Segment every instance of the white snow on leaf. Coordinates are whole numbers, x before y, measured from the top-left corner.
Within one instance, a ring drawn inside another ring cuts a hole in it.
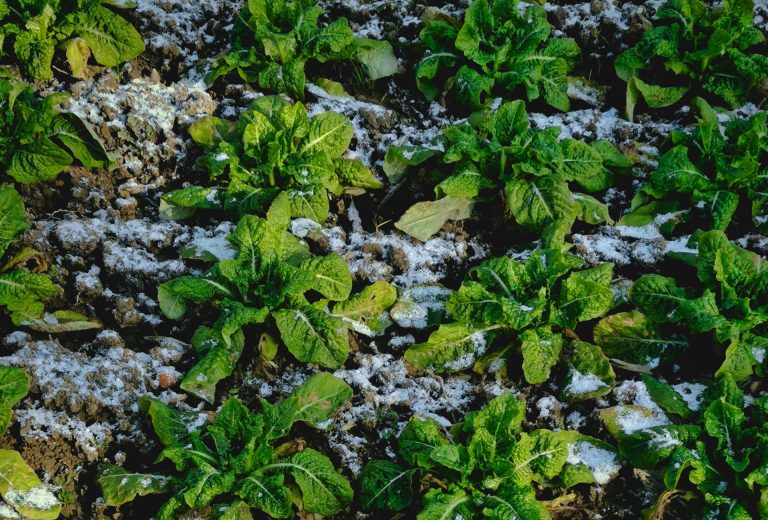
[[[598,484],[603,485],[607,483],[617,474],[621,467],[621,465],[616,454],[608,450],[598,447],[591,443],[586,441],[578,441],[568,445],[568,455],[566,462],[573,465],[584,464],[589,470]]]

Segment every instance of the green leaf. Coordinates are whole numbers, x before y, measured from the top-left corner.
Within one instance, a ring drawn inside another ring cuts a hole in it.
[[[23,200],[16,190],[9,186],[0,186],[0,259],[9,246],[16,238],[20,234],[30,227],[26,215]]]
[[[678,350],[688,345],[687,341],[680,339],[672,339],[664,337],[658,329],[645,315],[638,311],[632,311],[613,315],[603,319],[594,327],[594,340],[610,358],[617,358],[630,363],[645,365],[651,363],[660,358],[668,357]]]
[[[53,122],[53,136],[69,149],[72,154],[87,168],[111,167],[114,163],[114,158],[108,152],[99,138],[89,124],[80,119],[75,113],[65,112],[57,115]]]
[[[356,40],[355,58],[364,66],[369,79],[374,81],[383,78],[394,75],[398,70],[398,63],[397,59],[394,55],[392,47],[389,42],[365,38]]]
[[[245,500],[248,505],[266,513],[273,518],[290,518],[292,510],[291,497],[289,493],[289,489],[284,485],[284,474],[267,475],[258,470],[242,479],[237,490],[236,494]]]
[[[0,433],[4,433],[7,429],[12,418],[12,408],[28,393],[29,383],[28,377],[23,370],[15,367],[4,366],[0,366]]]
[[[394,463],[384,460],[374,460],[367,463],[360,474],[360,503],[363,510],[382,511],[401,511],[410,505],[413,500],[413,477],[416,469],[405,469]]]
[[[424,494],[424,505],[421,511],[417,516],[417,520],[438,520],[462,518],[475,518],[470,507],[472,500],[471,496],[460,490],[449,492],[445,492],[440,489],[433,489]]]
[[[72,22],[75,27],[76,33],[84,39],[98,63],[107,67],[114,67],[120,64],[131,60],[143,52],[145,48],[143,40],[137,30],[125,19],[108,9],[97,5],[87,13],[80,13]]]
[[[563,337],[558,333],[553,333],[551,329],[543,328],[525,330],[520,336],[523,361],[522,367],[526,381],[530,384],[539,384],[548,380],[551,368],[558,362],[563,344]]]
[[[509,182],[505,187],[505,194],[507,201],[507,206],[517,223],[524,227],[539,230],[548,224],[560,221],[574,213],[574,203],[567,185],[564,181],[560,181],[549,177],[533,178],[528,180],[520,179]]]
[[[436,447],[450,444],[439,424],[432,419],[413,416],[403,430],[398,438],[398,453],[405,463],[409,466],[418,466],[427,469],[431,468],[433,465],[430,454]]]
[[[0,494],[6,502],[24,517],[30,520],[54,520],[59,516],[62,506],[58,499],[44,486],[31,467],[29,467],[18,452],[13,450],[0,450]]]
[[[676,281],[672,278],[652,274],[648,274],[640,277],[632,286],[629,297],[632,302],[648,317],[652,320],[659,323],[675,322],[680,319],[678,312],[680,305],[688,299],[685,291],[677,287]]]
[[[394,305],[397,299],[397,289],[386,282],[380,281],[364,287],[362,291],[346,300],[338,303],[333,307],[332,314],[341,317],[349,327],[359,333],[372,337],[382,333],[391,323],[387,310]]]
[[[558,323],[565,327],[572,328],[579,323],[597,318],[602,316],[612,308],[614,296],[609,286],[612,274],[612,264],[605,264],[602,266],[587,270],[572,273],[563,283],[561,287],[559,301],[555,309]],[[608,280],[595,278],[606,274]]]
[[[484,517],[493,520],[550,520],[551,516],[543,505],[537,501],[534,490],[527,486],[521,486],[511,482],[505,482],[491,495],[484,495],[483,500],[484,507],[483,512]]]
[[[641,374],[640,377],[653,401],[668,413],[673,413],[683,418],[687,418],[691,415],[691,411],[682,395],[668,384],[645,374]]]
[[[467,106],[473,109],[480,109],[484,107],[485,103],[485,98],[490,95],[495,83],[492,77],[482,75],[473,69],[467,66],[462,66],[458,71],[453,79],[453,83],[456,98],[461,105]]]
[[[572,139],[565,139],[560,142],[561,149],[563,153],[563,158],[559,171],[564,179],[578,181],[587,179],[596,175],[602,171],[603,167],[603,158],[600,153],[586,143]]]
[[[568,456],[568,442],[556,433],[546,430],[535,430],[529,434],[522,433],[518,441],[513,448],[509,462],[509,467],[502,476],[519,486],[527,486],[534,480],[542,481],[552,479],[561,472]]]
[[[404,354],[404,359],[418,369],[437,372],[456,372],[464,370],[470,366],[485,353],[491,340],[486,329],[475,329],[460,323],[441,324],[438,329],[429,336],[427,342],[411,346]]]
[[[205,342],[208,349],[200,361],[191,368],[180,384],[181,389],[194,395],[212,404],[215,400],[215,392],[217,383],[232,374],[243,351],[245,342],[242,332],[238,330],[225,339],[220,331],[205,327],[197,330],[193,339],[193,343]]]
[[[291,395],[294,399],[295,413],[293,418],[297,421],[302,421],[316,428],[330,420],[341,406],[349,402],[353,394],[352,388],[342,380],[328,373],[319,373],[313,375],[293,391]]]
[[[642,81],[636,77],[630,79],[629,83],[634,85],[642,96],[648,106],[655,109],[662,108],[672,105],[679,101],[685,94],[688,90],[688,87],[665,87],[649,84]]]
[[[167,492],[169,488],[170,478],[162,475],[138,473],[132,473],[119,466],[109,464],[105,464],[99,470],[98,482],[106,505],[113,506],[118,506],[133,500],[138,496],[142,496]]]
[[[599,347],[583,342],[577,342],[572,353],[568,358],[568,372],[563,385],[563,394],[567,400],[573,401],[591,399],[605,395],[610,392],[615,383],[615,373],[608,359]]]
[[[282,309],[272,313],[274,317],[282,339],[289,351],[300,361],[306,363],[315,363],[328,368],[338,368],[346,361],[349,351],[348,335],[346,327],[341,319],[334,317],[307,304],[298,304],[294,308]]]
[[[568,431],[560,433],[568,442],[568,457],[559,478],[566,488],[582,483],[605,485],[616,476],[622,467],[615,449],[609,444],[598,439],[574,432]]]
[[[444,197],[435,201],[419,202],[410,207],[402,217],[395,224],[396,228],[421,241],[426,241],[433,235],[439,231],[448,220],[461,220],[471,217],[473,203],[470,199],[459,197]]]
[[[327,516],[335,514],[351,504],[353,496],[353,491],[347,479],[335,470],[330,460],[324,455],[312,449],[306,449],[292,455],[290,459],[270,464],[267,468],[283,468],[289,471],[301,491],[304,509],[308,512]]]
[[[520,432],[525,415],[525,401],[511,393],[507,393],[496,397],[489,401],[487,405],[474,416],[472,421],[473,433],[468,446],[478,460],[493,461],[497,454],[506,453],[514,443],[516,435]]]
[[[220,283],[212,279],[189,276],[184,276],[161,284],[158,288],[158,301],[160,308],[169,319],[179,319],[185,315],[190,302],[203,303],[219,295],[231,295],[230,291]]]
[[[310,122],[308,135],[302,145],[301,154],[307,154],[326,153],[331,157],[340,157],[348,148],[354,133],[351,122],[344,116],[340,114],[331,112],[326,112],[314,116]]]
[[[318,292],[324,297],[334,301],[342,301],[348,298],[352,289],[352,278],[346,261],[337,253],[332,253],[325,256],[312,258],[304,261],[301,265],[300,268],[312,274],[313,280],[312,289]]]
[[[50,180],[66,169],[72,162],[72,157],[47,137],[41,136],[33,142],[22,146],[16,149],[11,158],[7,173],[18,182],[25,184]]]
[[[688,157],[688,149],[681,145],[673,148],[667,152],[661,157],[657,168],[651,176],[650,182],[653,189],[663,192],[691,193],[696,190],[707,190],[712,186],[711,182],[704,174]]]

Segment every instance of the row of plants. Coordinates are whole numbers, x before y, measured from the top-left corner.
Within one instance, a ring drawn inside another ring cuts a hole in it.
[[[551,37],[545,11],[536,5],[519,12],[517,2],[476,0],[460,22],[442,16],[428,21],[420,37],[426,51],[416,67],[417,85],[428,98],[456,102],[472,113],[464,124],[446,128],[435,141],[419,147],[390,148],[383,167],[392,185],[411,177],[435,192],[436,201],[416,203],[395,226],[421,241],[430,238],[448,221],[471,217],[473,206],[501,196],[513,222],[542,240],[526,260],[498,257],[471,268],[458,291],[451,291],[428,339],[406,350],[405,359],[413,368],[435,373],[490,370],[537,385],[559,377],[563,399],[574,401],[606,396],[615,385],[614,365],[646,372],[675,363],[695,348],[717,361],[702,408],[693,411],[667,382],[642,377],[656,404],[673,417],[668,423],[636,430],[626,427],[628,417],[654,416],[655,410],[625,405],[601,410],[602,420],[619,447],[574,431],[524,430],[525,402],[507,393],[447,431],[432,421],[414,417],[398,437],[398,461],[371,461],[357,484],[362,509],[397,511],[417,507],[421,519],[456,517],[549,518],[546,506],[531,485],[561,490],[582,483],[605,484],[618,473],[621,459],[638,468],[664,468],[664,483],[671,494],[685,488],[717,515],[741,519],[768,512],[766,443],[762,431],[768,407],[763,397],[745,409],[742,386],[765,371],[768,277],[764,259],[729,242],[728,227],[765,232],[768,135],[765,113],[721,123],[720,114],[701,97],[692,100],[700,115],[695,130],[672,132],[657,167],[618,223],[642,227],[674,212],[661,231],[690,227],[697,255],[676,255],[695,270],[697,283],[686,286],[672,278],[646,274],[631,284],[615,278],[611,264],[587,268],[565,243],[575,222],[614,223],[605,205],[595,196],[615,185],[615,176],[630,176],[635,162],[608,142],[559,139],[559,128],[532,129],[522,99],[490,105],[495,97],[542,99],[557,110],[568,110],[568,76],[581,54],[573,40]],[[288,231],[292,218],[309,218],[323,225],[330,212],[329,197],[381,188],[383,183],[361,162],[344,157],[354,137],[351,121],[336,112],[309,116],[303,104],[275,95],[260,97],[234,122],[211,116],[192,124],[190,135],[203,151],[197,163],[211,174],[211,185],[186,187],[163,195],[161,211],[166,218],[187,219],[199,210],[235,213],[241,219],[230,239],[237,257],[215,261],[202,275],[174,279],[158,287],[159,306],[169,319],[183,319],[193,305],[214,307],[219,317],[200,326],[190,340],[200,360],[181,381],[182,390],[215,404],[217,384],[231,375],[254,334],[260,358],[272,362],[282,345],[298,361],[332,369],[343,366],[349,354],[349,331],[373,337],[390,326],[389,310],[413,302],[383,281],[355,289],[346,261],[337,254],[317,255]],[[249,518],[251,507],[281,519],[296,509],[328,516],[353,504],[353,488],[326,456],[289,437],[294,422],[317,428],[353,396],[345,382],[321,371],[278,405],[260,402],[258,414],[236,398],[229,398],[201,430],[189,431],[190,417],[156,400],[143,403],[175,474],[140,474],[114,466],[103,466],[99,479],[107,505],[120,505],[149,492],[171,495],[156,517],[173,519],[183,510],[213,506],[217,518]],[[752,26],[752,1],[733,1],[712,9],[697,1],[669,1],[638,44],[616,59],[616,74],[628,81],[627,113],[641,97],[653,109],[683,100],[690,87],[659,86],[670,78],[646,76],[662,69],[736,106],[762,90],[768,68],[757,51],[765,36]],[[232,50],[213,62],[209,82],[233,72],[262,90],[304,99],[307,62],[341,61],[363,69],[372,81],[394,74],[398,67],[389,43],[355,37],[344,18],[321,26],[322,11],[310,0],[248,2],[235,25]],[[74,76],[82,76],[88,57],[112,67],[141,53],[132,27],[102,2],[78,2],[76,7],[48,1],[8,5],[4,33],[29,77],[48,80],[55,47],[62,45]],[[4,105],[2,157],[5,181],[23,183],[50,180],[76,160],[87,168],[109,168],[114,160],[84,122],[61,109],[62,95],[39,97],[23,83],[7,78],[0,83]],[[28,270],[29,249],[6,262],[0,275],[0,302],[16,324],[51,333],[99,326],[94,321],[66,310],[52,314],[58,320],[42,320],[45,300],[60,291],[46,275]],[[9,217],[0,221],[0,256],[28,225],[22,200],[10,183],[0,189],[0,205]],[[30,511],[16,494],[41,487],[33,472],[18,471],[29,478],[0,491],[7,502],[31,518],[56,518],[59,505]],[[8,416],[26,387],[2,398]],[[588,466],[597,450],[613,471]],[[117,50],[104,43],[124,40]]]

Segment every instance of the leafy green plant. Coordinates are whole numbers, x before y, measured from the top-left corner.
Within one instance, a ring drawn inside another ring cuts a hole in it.
[[[405,360],[419,369],[440,372],[460,371],[472,366],[481,371],[491,366],[502,366],[513,351],[521,350],[523,376],[531,384],[543,383],[549,379],[551,370],[558,362],[569,338],[574,339],[576,325],[604,316],[615,304],[615,296],[611,289],[613,264],[604,264],[587,270],[576,270],[583,264],[579,257],[552,249],[535,251],[524,263],[505,257],[490,259],[471,269],[460,289],[449,297],[446,306],[454,321],[443,324],[423,343],[412,346],[404,353]],[[569,380],[565,388],[569,397],[582,398],[594,397],[609,392],[614,383],[614,374],[607,359],[593,346],[586,343],[577,343],[569,368]],[[587,389],[578,382],[586,377],[593,382]]]
[[[5,260],[5,265],[0,268],[0,307],[5,308],[14,323],[18,325],[41,317],[44,311],[44,300],[58,293],[61,289],[53,283],[47,275],[31,272],[20,265],[24,258],[24,254]],[[28,229],[29,225],[22,198],[12,186],[0,185],[0,260],[11,243],[23,232]]]
[[[544,504],[537,499],[533,483],[565,489],[579,483],[607,483],[620,468],[614,448],[605,443],[574,431],[555,432],[541,429],[528,433],[522,432],[522,423],[525,417],[525,402],[510,394],[504,394],[490,401],[483,410],[468,413],[463,423],[454,425],[448,436],[435,420],[416,417],[411,419],[398,438],[398,453],[401,464],[382,459],[371,461],[364,467],[360,479],[360,503],[363,510],[402,511],[417,502],[414,479],[419,483],[416,489],[424,493],[417,520],[433,520],[449,518],[494,518],[535,520],[551,518]]]
[[[765,323],[768,319],[768,263],[758,255],[729,242],[721,231],[711,231],[698,236],[698,254],[677,254],[696,266],[701,287],[693,288],[680,287],[674,278],[651,274],[641,276],[632,286],[629,292],[629,301],[635,306],[632,310],[608,316],[599,322],[594,329],[595,341],[608,356],[631,364],[655,367],[678,359],[692,348],[723,363],[714,374],[721,376],[727,373],[736,381],[743,381],[755,373],[766,374],[758,353],[768,348]]]
[[[668,413],[675,416],[676,422],[631,431],[633,416],[648,417],[654,412],[644,407],[616,407],[602,410],[601,414],[608,430],[618,441],[619,453],[636,468],[661,470],[666,493],[661,495],[650,511],[659,515],[663,512],[671,495],[687,501],[697,499],[703,503],[702,518],[721,518],[742,519],[763,518],[768,506],[768,436],[765,432],[768,421],[768,397],[757,397],[751,405],[746,406],[746,397],[729,372],[718,377],[705,394],[705,400],[699,412],[693,415],[669,384],[646,377],[646,384],[653,384],[656,403]]]
[[[302,362],[333,368],[339,368],[349,356],[348,327],[373,336],[389,324],[380,318],[396,299],[396,291],[386,283],[376,284],[351,297],[352,279],[346,262],[339,254],[312,257],[307,246],[287,231],[290,221],[290,203],[288,195],[282,193],[273,202],[265,219],[253,216],[244,216],[228,239],[238,250],[235,259],[219,261],[201,276],[185,276],[161,284],[158,291],[159,308],[170,318],[178,319],[186,314],[189,304],[211,302],[220,309],[220,318],[210,327],[199,327],[191,342],[203,359],[187,374],[181,384],[182,388],[208,401],[213,401],[216,382],[231,374],[244,348],[245,340],[242,328],[249,324],[263,324],[269,330],[277,329],[280,338],[292,355]],[[261,354],[269,361],[276,355],[275,342],[265,339]]]
[[[78,78],[85,77],[85,69],[91,56],[102,66],[113,67],[131,60],[143,52],[145,47],[142,38],[133,26],[113,9],[129,3],[104,0],[5,0],[0,6],[0,40],[6,48],[11,47],[17,63],[23,67],[24,72],[36,80],[48,80],[53,78],[52,64],[57,47],[64,50],[71,73]]]
[[[398,65],[389,42],[355,37],[345,18],[339,18],[324,27],[318,27],[318,21],[325,11],[313,0],[252,0],[246,3],[235,23],[232,48],[213,62],[211,71],[205,79],[212,84],[216,79],[235,71],[246,82],[255,83],[263,90],[276,93],[286,93],[297,99],[303,100],[307,81],[305,69],[307,62],[354,61],[363,68],[369,79],[374,80],[392,75],[397,71]]]
[[[576,185],[591,193],[604,190],[612,184],[615,171],[632,166],[632,162],[607,141],[599,140],[590,145],[574,139],[557,139],[560,130],[556,127],[539,130],[530,128],[524,103],[520,100],[503,104],[496,112],[477,114],[470,119],[471,123],[447,127],[433,142],[420,146],[392,147],[386,154],[384,168],[392,183],[400,182],[405,174],[420,169],[426,172],[427,183],[435,183],[436,202],[419,202],[411,207],[396,224],[399,229],[421,240],[425,240],[440,229],[446,220],[464,218],[470,215],[473,202],[485,200],[503,190],[507,209],[517,224],[538,234],[552,247],[559,246],[577,219],[593,224],[612,221],[605,206],[592,196],[574,191]]]
[[[549,38],[551,28],[544,9],[539,6],[528,6],[524,12],[520,12],[514,0],[476,0],[467,8],[462,25],[440,18],[429,20],[419,36],[425,53],[416,66],[416,77],[418,88],[428,99],[433,100],[445,93],[450,94],[450,101],[470,110],[483,109],[497,92],[505,97],[523,95],[530,101],[542,98],[548,105],[563,111],[569,110],[570,104],[567,94],[568,80],[567,75],[580,59],[580,50],[576,42],[569,38]]]
[[[646,30],[640,42],[618,56],[615,61],[615,69],[618,76],[627,83],[626,106],[627,118],[632,120],[636,103],[641,99],[651,108],[661,108],[676,104],[688,91],[692,85],[724,101],[733,109],[741,105],[751,96],[764,95],[768,92],[768,57],[757,47],[765,42],[765,36],[753,24],[754,2],[750,0],[729,0],[714,8],[699,0],[668,0],[656,13],[657,25]]]
[[[53,520],[59,517],[61,509],[61,502],[43,484],[34,471],[23,459],[20,453],[14,450],[0,449],[0,494],[13,513],[20,515],[31,520]],[[12,408],[27,394],[29,384],[27,374],[17,367],[0,366],[0,434],[4,433],[10,425],[12,418]]]
[[[0,164],[6,175],[17,182],[25,184],[53,179],[76,159],[88,168],[107,167],[112,163],[112,159],[101,142],[88,125],[73,113],[61,111],[60,106],[69,96],[65,93],[58,93],[39,98],[28,85],[19,81],[0,79]]]
[[[662,231],[671,232],[678,223],[692,222],[697,228],[727,230],[740,215],[751,216],[751,222],[742,222],[742,227],[749,231],[753,226],[763,233],[768,233],[768,129],[765,112],[760,112],[746,119],[732,118],[722,127],[717,113],[700,97],[694,101],[700,112],[697,128],[691,132],[673,131],[668,138],[670,148],[661,156],[657,167],[648,180],[637,192],[632,203],[632,211],[620,219],[619,224],[642,226],[651,223],[661,215],[672,214],[674,218],[663,220]]]
[[[285,192],[290,196],[291,216],[310,218],[320,223],[327,219],[329,207],[328,192],[338,195],[345,190],[358,191],[364,188],[379,188],[382,184],[361,162],[343,157],[353,137],[352,123],[342,114],[327,112],[309,118],[305,107],[300,103],[292,104],[277,96],[265,96],[255,100],[237,123],[211,116],[197,121],[190,129],[191,136],[206,152],[197,163],[210,171],[212,180],[222,182],[218,187],[188,187],[163,195],[164,210],[172,217],[184,218],[196,209],[218,209],[263,214],[279,193]]]
[[[217,413],[215,419],[195,430],[186,426],[198,418],[198,413],[181,412],[153,399],[148,408],[156,434],[164,446],[158,461],[170,460],[175,466],[177,475],[133,473],[119,466],[106,465],[101,468],[98,480],[107,505],[120,505],[147,494],[170,493],[171,497],[160,509],[154,518],[158,520],[174,520],[181,512],[212,506],[218,519],[251,518],[251,508],[261,511],[273,518],[290,518],[295,505],[303,512],[329,516],[346,508],[352,501],[353,491],[347,479],[337,471],[326,455],[305,446],[301,440],[278,441],[288,436],[294,423],[301,422],[313,427],[332,419],[336,411],[352,397],[352,390],[345,382],[329,374],[319,373],[309,378],[287,398],[276,406],[262,400],[260,413],[254,413],[236,397],[229,398]]]

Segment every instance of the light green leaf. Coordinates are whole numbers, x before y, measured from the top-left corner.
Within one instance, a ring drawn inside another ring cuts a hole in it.
[[[26,215],[23,200],[16,190],[9,186],[0,186],[0,259],[8,247],[16,238],[20,234],[30,227]]]
[[[30,520],[54,520],[59,516],[62,506],[58,499],[44,486],[31,467],[29,467],[18,452],[13,450],[0,450],[0,494],[6,502],[22,515]]]
[[[98,482],[106,505],[113,506],[118,506],[133,500],[138,496],[142,496],[167,492],[169,488],[170,478],[166,476],[155,474],[133,473],[127,471],[122,467],[110,464],[105,464],[99,470]]]
[[[418,369],[437,372],[458,372],[468,368],[485,353],[491,340],[488,333],[488,329],[475,329],[457,322],[440,325],[438,329],[429,336],[427,342],[411,346],[404,354],[404,359]]]
[[[372,337],[382,333],[391,323],[387,310],[394,305],[397,299],[397,289],[386,282],[380,281],[364,287],[362,291],[346,300],[338,303],[333,307],[332,314],[340,317],[356,332]]]
[[[522,367],[526,381],[531,384],[539,384],[548,380],[551,368],[558,362],[563,344],[563,337],[558,333],[553,333],[551,329],[540,328],[525,330],[520,336],[521,348],[523,360]]]
[[[318,292],[326,298],[335,301],[342,301],[348,298],[352,289],[352,278],[346,261],[337,253],[332,253],[325,256],[316,257],[306,260],[301,264],[300,268],[311,273],[313,278],[312,289]]]
[[[143,40],[137,30],[125,19],[108,9],[97,5],[86,14],[84,12],[73,21],[76,33],[84,39],[98,63],[107,67],[114,67],[120,64],[131,60],[143,52],[145,48]]]
[[[291,395],[294,399],[295,413],[293,418],[297,421],[302,421],[316,428],[331,419],[339,408],[348,402],[352,397],[353,393],[351,387],[342,380],[330,374],[322,372],[313,375],[293,391]]]
[[[342,320],[317,309],[311,305],[301,304],[293,308],[282,309],[272,313],[282,338],[288,349],[299,361],[307,363],[315,363],[325,367],[334,369],[340,367],[348,357],[349,349],[347,330]]]
[[[470,199],[459,197],[444,197],[435,201],[419,202],[410,207],[395,225],[398,229],[419,240],[426,241],[441,229],[447,220],[461,220],[471,217],[473,203]]]
[[[279,468],[289,471],[301,491],[304,509],[308,512],[328,516],[335,514],[351,504],[353,496],[353,491],[347,479],[336,470],[330,460],[324,455],[312,449],[307,449],[294,454],[290,459],[273,463],[264,468]]]
[[[326,153],[333,158],[341,156],[348,148],[354,133],[351,122],[343,115],[331,112],[325,112],[314,116],[310,122],[308,135],[303,143],[301,150],[302,154]]]

